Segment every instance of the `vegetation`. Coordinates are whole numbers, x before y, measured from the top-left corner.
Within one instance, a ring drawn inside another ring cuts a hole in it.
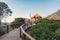
[[[4,33],[5,35],[5,33],[1,27],[0,30],[0,35],[1,37]]]
[[[32,27],[30,32],[31,36],[32,36],[37,40],[60,40],[60,21],[58,20],[51,20],[43,19],[39,19],[37,22],[36,26]]]
[[[25,21],[25,19],[23,18],[15,18],[15,20],[11,23],[12,25],[11,26],[13,29],[17,27],[20,27]]]
[[[9,16],[11,16],[12,12],[9,8],[7,4],[3,2],[0,2],[0,25],[1,27],[1,22],[2,18]]]
[[[4,18],[8,16],[11,16],[12,12],[9,8],[7,4],[3,2],[0,2],[0,25],[1,27],[1,22],[2,18]],[[0,36],[4,34],[5,34],[3,30],[3,29],[0,28]]]
[[[24,18],[15,18],[15,20],[10,24],[16,24],[17,23],[24,22]]]

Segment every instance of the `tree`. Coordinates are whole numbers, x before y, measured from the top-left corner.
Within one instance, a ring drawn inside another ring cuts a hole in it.
[[[11,23],[12,25],[11,26],[12,28],[19,27],[25,22],[25,19],[23,18],[15,18],[15,20]]]
[[[0,26],[1,24],[1,20],[6,17],[9,16],[11,16],[12,12],[9,8],[7,4],[3,2],[0,2]]]
[[[21,23],[19,22],[24,22],[24,18],[15,18],[15,19],[12,23],[12,24]]]

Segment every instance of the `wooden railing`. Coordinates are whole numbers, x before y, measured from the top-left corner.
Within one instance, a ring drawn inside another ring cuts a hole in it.
[[[27,31],[29,27],[32,27],[32,25],[27,26],[26,24],[22,24],[24,25],[20,26],[20,37],[24,40],[36,40],[32,37],[27,33],[26,34],[26,29]]]

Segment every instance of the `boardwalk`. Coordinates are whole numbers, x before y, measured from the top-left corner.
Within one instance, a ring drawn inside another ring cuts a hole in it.
[[[19,32],[19,28],[17,28],[15,29],[1,37],[0,40],[23,40],[18,36],[20,36]]]

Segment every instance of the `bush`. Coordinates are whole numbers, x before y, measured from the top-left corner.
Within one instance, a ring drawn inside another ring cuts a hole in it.
[[[55,21],[53,20],[41,19],[39,21],[38,19],[36,26],[33,27],[30,32],[31,36],[32,36],[37,40],[56,40],[55,30],[56,31],[59,27],[60,29],[60,21],[56,20]],[[59,30],[59,32],[60,32],[60,31]]]
[[[4,34],[6,33],[4,32],[3,29],[0,28],[0,36],[2,36]]]

